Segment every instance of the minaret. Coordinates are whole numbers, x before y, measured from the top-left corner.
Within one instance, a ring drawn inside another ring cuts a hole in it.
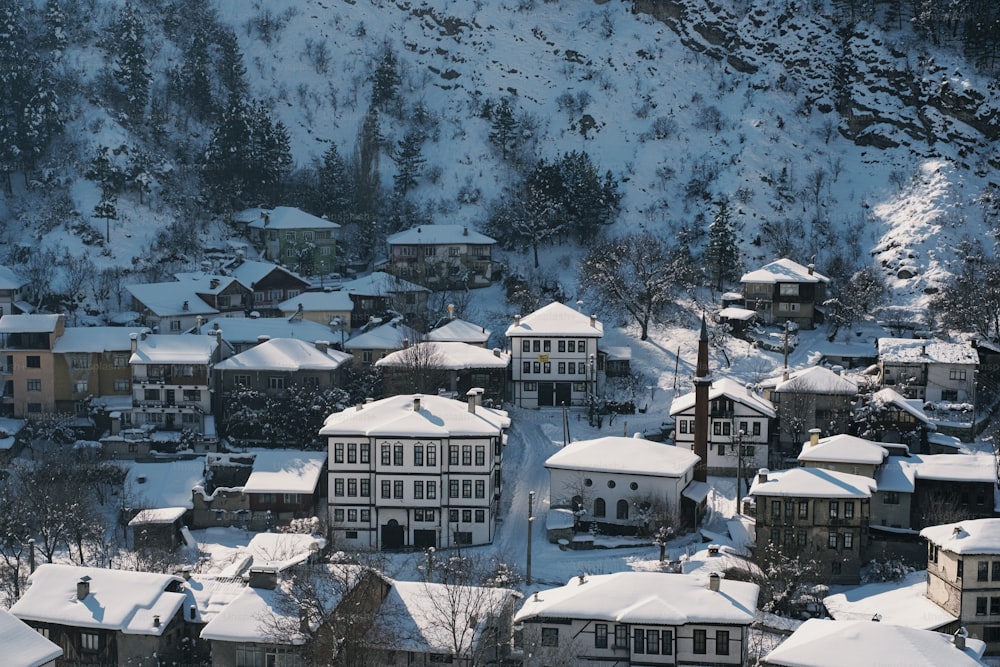
[[[700,462],[695,466],[694,479],[698,481],[707,482],[708,441],[709,417],[709,389],[712,383],[709,373],[708,350],[708,338],[706,322],[703,314],[701,324],[701,329],[698,348],[697,363],[694,381],[695,391],[695,415],[693,452],[700,457]]]

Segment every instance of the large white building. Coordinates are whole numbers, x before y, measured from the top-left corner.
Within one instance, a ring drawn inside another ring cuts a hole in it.
[[[586,315],[561,303],[553,302],[524,317],[516,316],[514,322],[505,332],[509,340],[512,359],[512,400],[515,405],[528,408],[587,405],[588,397],[596,395],[598,343],[603,336],[603,324],[592,315]]]
[[[320,433],[329,439],[329,496],[331,525],[337,543],[362,548],[392,549],[396,548],[487,544],[493,540],[501,485],[501,468],[505,432],[511,422],[505,411],[482,407],[479,390],[471,390],[468,403],[438,396],[398,395],[358,406],[330,415]]]

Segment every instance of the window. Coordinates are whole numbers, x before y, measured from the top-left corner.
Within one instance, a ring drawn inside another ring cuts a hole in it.
[[[799,530],[797,533],[797,543],[799,547],[805,547],[807,543],[807,534],[805,530]]]
[[[462,480],[462,498],[472,498],[472,480],[465,479],[467,480]]]
[[[530,341],[526,339],[522,340],[522,352],[525,353],[529,353],[530,351]]]
[[[845,532],[843,538],[844,536],[844,549],[853,549],[853,532]]]
[[[335,508],[334,513],[334,521],[339,523],[345,521],[345,510],[341,508]],[[221,516],[220,512],[217,516]]]
[[[627,500],[622,499],[617,502],[616,507],[616,518],[619,520],[627,520],[629,513],[629,506]]]
[[[459,510],[449,510],[449,522],[455,524],[459,522]]]
[[[900,504],[900,499],[899,492],[892,491],[888,491],[883,493],[883,504]]]
[[[358,522],[358,509],[347,509],[347,522]]]
[[[360,449],[360,463],[365,464],[370,463],[370,443],[362,443]]]
[[[381,490],[380,494],[381,498],[386,499],[391,497],[391,480],[381,480]]]
[[[462,510],[462,523],[472,523],[472,510],[465,509],[467,510]]]
[[[844,518],[849,520],[854,518],[854,501],[845,501],[844,506]]]
[[[344,443],[335,443],[334,448],[334,462],[340,464],[344,463],[344,456],[345,448]]]
[[[366,478],[362,478],[360,481],[360,497],[370,497],[370,480]]]
[[[394,499],[401,499],[404,497],[403,492],[403,480],[393,480],[393,495]]]
[[[663,630],[661,633],[661,652],[665,655],[673,655],[673,630]]]
[[[966,370],[964,369],[949,369],[949,380],[965,381],[967,379]]]
[[[353,497],[357,497],[358,493],[358,480],[355,478],[349,478],[347,482],[347,490],[348,496]]]
[[[779,294],[785,296],[797,296],[799,293],[799,285],[796,283],[780,283],[779,286]]]
[[[706,654],[707,650],[707,637],[706,630],[702,629],[695,629],[693,636],[693,653],[698,654]]]
[[[357,443],[347,443],[347,463],[352,464],[357,463]]]
[[[344,496],[344,492],[345,486],[343,478],[335,478],[334,483],[334,496]]]
[[[678,424],[679,428],[679,433],[684,434],[688,433],[688,423],[686,419],[681,419]]]
[[[839,501],[829,501],[829,516],[832,520],[838,518],[839,514]]]
[[[615,625],[615,633],[614,648],[627,648],[628,636],[628,626],[624,625]]]
[[[990,601],[989,614],[992,616],[996,615],[1000,615],[1000,597],[991,596]]]
[[[158,389],[148,389],[148,388],[144,390],[143,396],[145,401],[160,401],[160,393]]]
[[[199,402],[201,399],[201,390],[193,390],[185,389],[182,393],[182,397],[184,401],[189,402]]]
[[[120,354],[113,355],[113,368],[123,368],[127,367],[128,363],[128,356]]]
[[[27,379],[27,391],[41,391],[41,379]]]
[[[956,575],[958,579],[962,579],[964,575],[964,562],[961,560],[957,560],[957,571]]]
[[[423,466],[423,445],[414,445],[413,459],[414,457],[414,466]]]
[[[808,501],[799,501],[798,506],[798,519],[808,519]]]
[[[424,482],[421,480],[413,480],[413,499],[424,499]]]
[[[604,623],[597,623],[595,626],[594,644],[595,648],[608,648],[608,626]]]
[[[128,380],[124,379],[114,379],[114,392],[127,392],[130,388],[130,384]]]
[[[485,498],[485,480],[478,479],[480,480],[475,480],[475,497],[480,499]]]
[[[659,632],[652,630],[646,631],[646,653],[655,655],[660,653],[659,640]]]
[[[547,353],[551,352],[551,340],[543,340],[543,352]]]
[[[609,480],[607,483],[607,487],[610,489],[614,489],[616,486],[616,482],[613,480]]]
[[[761,436],[761,422],[754,422],[752,425],[752,436]]]
[[[80,635],[80,640],[81,650],[86,651],[99,651],[99,635],[95,633],[81,632]]]
[[[485,523],[485,510],[480,509],[475,511],[475,523]]]
[[[633,653],[640,654],[645,653],[645,630],[641,628],[635,628],[633,631]]]
[[[977,581],[988,581],[989,575],[989,561],[979,561],[977,568]]]
[[[571,353],[575,353],[576,351],[576,341],[572,340],[571,340],[567,342],[568,348],[568,352]]]
[[[542,646],[556,647],[559,645],[558,640],[558,628],[549,628],[543,627],[541,631],[541,642]]]
[[[475,447],[475,466],[481,466],[485,465],[485,446],[479,446]]]
[[[832,549],[836,549],[838,545],[838,534],[836,530],[832,529],[828,531],[828,548]]]
[[[557,351],[560,353],[565,353],[566,351],[566,341],[564,340],[561,340],[557,341]]]
[[[606,509],[606,504],[604,498],[597,498],[594,502],[594,516],[601,518],[605,517]]]
[[[541,372],[541,363],[539,362],[533,362],[532,365],[532,372],[535,374],[540,374]]]
[[[472,466],[472,445],[462,445],[462,466]]]
[[[449,445],[448,453],[450,466],[457,466],[459,459],[459,449],[457,445]]]
[[[459,480],[449,480],[449,498],[459,498]]]
[[[233,376],[233,385],[236,386],[242,385],[245,386],[249,386],[250,382],[250,375],[244,375],[240,374]]]
[[[268,388],[272,390],[281,390],[285,389],[285,378],[277,376],[270,376],[268,379]]]
[[[772,519],[780,519],[781,515],[781,501],[777,500],[773,500],[771,504],[772,510]]]
[[[794,512],[795,506],[794,502],[790,500],[786,500],[784,504],[785,508],[784,516],[787,520],[791,520],[794,516]]]
[[[543,372],[546,374],[551,374],[551,362],[544,362],[543,367]]]
[[[436,499],[437,495],[436,492],[436,488],[437,482],[433,480],[426,481],[426,486],[425,490],[427,499]]]
[[[718,630],[715,635],[715,655],[729,655],[729,632]]]
[[[362,350],[362,363],[373,363],[373,352],[370,350]]]
[[[976,616],[985,616],[987,613],[987,597],[983,596],[984,597],[976,597]]]
[[[380,456],[382,465],[390,465],[391,461],[391,449],[390,445],[386,444],[381,444],[380,449],[381,454]]]
[[[541,351],[541,341],[539,340],[533,340],[532,343],[532,351],[537,353]]]
[[[1000,561],[993,561],[992,566],[992,581],[1000,581]]]

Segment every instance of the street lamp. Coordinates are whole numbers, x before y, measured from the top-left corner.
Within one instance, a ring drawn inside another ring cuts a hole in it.
[[[532,564],[532,526],[534,518],[533,511],[534,491],[529,491],[528,498],[528,527],[526,561],[526,584],[531,586],[532,580],[531,568]]]
[[[737,433],[737,467],[736,490],[736,513],[741,514],[741,498],[742,468],[743,444],[746,434],[743,429],[739,429]]]

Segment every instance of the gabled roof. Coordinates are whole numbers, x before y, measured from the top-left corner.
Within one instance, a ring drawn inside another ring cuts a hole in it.
[[[975,365],[979,363],[978,354],[975,348],[966,343],[952,343],[936,340],[897,338],[879,338],[877,344],[879,357],[882,362],[924,364],[934,363],[943,364],[956,364]]]
[[[307,562],[326,546],[326,539],[320,536],[301,533],[279,533],[266,532],[255,534],[246,547],[246,551],[251,559],[251,567],[268,567],[282,571],[292,566]]]
[[[719,591],[710,591],[706,577],[692,575],[626,571],[604,575],[594,575],[571,579],[567,584],[559,588],[544,590],[527,598],[514,617],[515,623],[534,618],[558,618],[585,619],[626,624],[679,625],[698,623],[717,623],[748,625],[754,620],[759,590],[756,584],[721,578]]]
[[[471,244],[484,245],[497,243],[494,239],[462,225],[452,224],[433,224],[431,225],[422,225],[390,235],[387,239],[388,245],[402,245],[425,244],[439,245],[450,244]]]
[[[783,258],[766,265],[757,270],[746,273],[741,278],[740,283],[768,283],[772,284],[785,283],[830,283],[830,278],[789,259]]]
[[[291,321],[285,317],[263,318],[230,318],[221,317],[213,319],[202,325],[201,334],[211,334],[219,328],[222,332],[222,339],[230,343],[256,343],[262,335],[273,339],[282,338],[296,339],[312,343],[318,340],[332,340],[334,335],[330,327],[305,319]]]
[[[423,366],[451,370],[506,368],[510,362],[510,355],[504,352],[489,350],[479,346],[461,342],[420,342],[405,349],[395,351],[376,361],[375,366],[383,368],[412,368],[415,362]]]
[[[760,383],[760,387],[771,387],[776,392],[821,394],[854,396],[859,392],[856,384],[848,379],[823,366],[812,366],[804,369],[800,369],[788,374],[787,380],[782,376],[766,379]]]
[[[327,456],[325,452],[313,452],[290,450],[257,450],[250,475],[243,487],[245,493],[294,493],[309,494],[314,493],[326,463]]]
[[[414,343],[420,340],[421,334],[410,327],[400,322],[390,322],[356,335],[345,342],[344,346],[345,350],[401,350],[404,346],[404,340]]]
[[[342,291],[318,291],[314,292],[304,292],[295,297],[290,298],[278,304],[278,308],[285,313],[293,313],[301,305],[304,311],[345,311],[349,312],[353,310],[353,303],[349,293]]]
[[[528,336],[603,337],[603,323],[559,302],[553,302],[525,316],[521,317],[519,323],[515,322],[506,331],[507,337]]]
[[[58,624],[81,628],[105,629],[129,634],[161,636],[187,597],[181,590],[184,580],[177,576],[125,570],[87,567],[46,563],[39,566],[29,577],[29,587],[18,602],[12,606],[11,613],[23,620]],[[89,577],[89,594],[82,600],[77,598],[77,583],[84,577]],[[158,626],[154,622],[155,615],[161,620]]]
[[[551,469],[574,470],[670,477],[682,477],[698,463],[699,457],[687,449],[634,437],[610,436],[589,440],[571,442],[546,460],[545,466]]]
[[[210,363],[218,344],[215,336],[201,335],[185,335],[151,334],[144,339],[137,340],[137,348],[130,358],[129,364],[179,364],[206,365]]]
[[[988,518],[984,519],[968,520],[942,525],[926,527],[920,531],[920,535],[940,548],[947,551],[958,554],[973,554],[996,555],[1000,554],[1000,518]]]
[[[248,290],[249,286],[244,286],[232,276],[209,274],[202,272],[179,272],[175,274],[176,280],[173,287],[192,291],[197,294],[204,295],[218,295],[235,283],[239,284]]]
[[[793,468],[781,471],[769,471],[766,482],[761,482],[759,476],[755,478],[750,490],[750,495],[812,497],[813,498],[870,498],[877,487],[875,480],[868,477],[818,468]]]
[[[996,483],[996,462],[993,454],[981,452],[957,454],[912,455],[907,459],[902,460],[902,464],[912,468],[917,479],[963,482]]]
[[[291,372],[311,370],[316,371],[334,371],[352,358],[350,354],[329,348],[324,353],[315,344],[292,338],[273,338],[257,345],[243,352],[215,364],[213,368],[220,371],[287,371]]]
[[[956,649],[952,635],[867,620],[851,621],[838,621],[814,618],[806,621],[788,638],[766,656],[765,664],[783,667],[840,667],[844,665],[855,667],[872,667],[891,664],[898,665],[936,667],[947,665],[951,667],[980,667],[984,664],[979,659],[985,651],[985,642],[967,637],[965,650]]]
[[[888,456],[888,450],[876,443],[855,436],[844,434],[840,434],[818,439],[816,446],[807,441],[803,445],[797,460],[804,462],[852,463],[870,465],[880,465]]]
[[[429,293],[429,289],[384,272],[374,272],[366,276],[342,283],[341,290],[350,294],[360,296],[385,297],[400,293],[414,293],[418,292]]]
[[[915,401],[906,398],[891,388],[887,387],[872,394],[871,399],[872,404],[878,406],[893,406],[914,417],[915,419],[934,430],[936,426],[925,413],[922,408],[915,404]]]
[[[446,342],[461,342],[475,344],[485,344],[492,333],[484,327],[456,318],[432,330],[423,337],[426,341]]]
[[[510,419],[505,411],[477,405],[474,413],[469,411],[467,402],[433,395],[396,395],[331,414],[320,431],[321,435],[341,435],[386,436],[443,438],[457,436],[496,436],[511,425]],[[419,399],[419,411],[414,410],[416,399]]]
[[[752,390],[729,378],[720,378],[713,381],[709,389],[709,399],[713,400],[722,397],[726,397],[765,416],[772,417],[776,414],[772,403]],[[669,414],[676,415],[693,408],[695,404],[695,393],[693,391],[677,397],[672,401]]]
[[[58,646],[6,610],[0,609],[0,644],[3,648],[4,660],[7,664],[23,667],[40,667],[63,655],[62,649]]]
[[[61,315],[55,314],[8,314],[0,317],[0,334],[13,333],[54,333]]]
[[[834,619],[839,621],[852,620],[870,620],[878,613],[884,623],[909,627],[924,630],[935,630],[956,621],[957,617],[926,597],[927,585],[927,570],[919,570],[906,574],[901,581],[876,582],[852,588],[840,593],[833,594],[823,599],[824,606]]]
[[[341,228],[339,224],[319,218],[294,207],[279,206],[269,211],[265,210],[260,210],[260,216],[248,222],[248,227],[258,229],[301,229],[318,230],[323,229],[332,230]]]
[[[156,315],[160,317],[174,316],[187,314],[194,315],[212,315],[219,314],[218,310],[208,304],[198,296],[193,285],[177,281],[129,285],[126,288],[136,300]]]
[[[128,464],[124,486],[130,495],[130,502],[133,508],[145,508],[156,509],[178,507],[189,509],[193,508],[192,491],[194,486],[204,483],[205,457],[200,457],[190,460],[174,460],[154,462],[134,462]]]
[[[79,353],[130,352],[131,348],[131,334],[140,332],[140,328],[101,326],[103,327],[67,327],[54,345],[52,351],[56,354]]]
[[[297,281],[304,287],[309,285],[309,282],[286,268],[270,262],[266,262],[249,260],[245,260],[238,266],[230,270],[231,275],[243,285],[249,289],[253,289],[258,282],[275,272],[285,274],[285,276]]]

